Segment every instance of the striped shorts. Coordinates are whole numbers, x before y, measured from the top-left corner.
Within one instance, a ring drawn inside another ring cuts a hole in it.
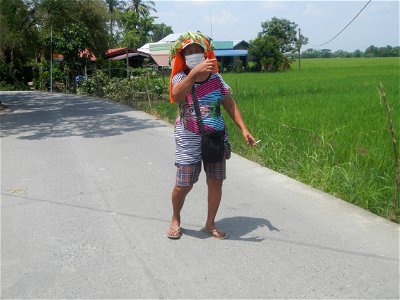
[[[200,160],[199,162],[191,164],[184,164],[186,165],[176,163],[177,168],[176,179],[176,186],[191,186],[198,181],[199,175],[201,171],[201,167],[202,163]],[[207,178],[218,180],[222,180],[226,179],[226,160],[224,159],[223,161],[216,163],[203,163],[205,172]]]

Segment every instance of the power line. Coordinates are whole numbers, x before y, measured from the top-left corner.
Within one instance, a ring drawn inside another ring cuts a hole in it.
[[[318,45],[315,45],[309,44],[316,47],[320,47],[325,45],[329,43],[335,39],[337,37],[352,23],[358,16],[369,4],[372,0],[369,0],[365,5],[356,15],[341,31],[328,41],[322,44]]]

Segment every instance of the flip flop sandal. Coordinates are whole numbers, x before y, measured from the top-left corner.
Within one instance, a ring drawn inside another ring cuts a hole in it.
[[[170,227],[167,232],[167,237],[170,239],[180,239],[182,235],[182,229],[181,227],[175,228]]]
[[[223,240],[228,238],[228,234],[223,232],[216,229],[214,229],[210,231],[205,227],[201,230],[203,231],[208,234],[208,235],[218,239]],[[222,232],[225,235],[221,236]]]

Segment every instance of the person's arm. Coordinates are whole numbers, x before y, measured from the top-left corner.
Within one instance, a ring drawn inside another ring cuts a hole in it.
[[[181,103],[190,92],[194,83],[207,79],[207,78],[214,68],[214,61],[217,59],[206,59],[201,63],[191,70],[187,76],[179,82],[173,85],[172,90],[172,95],[176,103]]]
[[[239,108],[236,103],[229,94],[228,95],[227,94],[222,102],[223,106],[228,113],[229,115],[236,124],[240,129],[244,138],[246,141],[248,145],[254,146],[256,145],[256,141],[252,135],[247,128],[242,118]]]

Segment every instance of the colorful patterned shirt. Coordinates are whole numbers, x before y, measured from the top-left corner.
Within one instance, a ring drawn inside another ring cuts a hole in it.
[[[196,114],[191,93],[189,93],[184,100],[179,105],[179,115],[176,120],[175,127],[176,155],[176,163],[181,164],[190,164],[195,163],[201,160],[201,136],[196,119]],[[219,73],[212,73],[210,77],[205,81],[200,83],[195,83],[195,90],[198,101],[204,127],[204,131],[217,131],[226,130],[224,120],[220,112],[220,104],[229,93],[230,88],[224,81]],[[187,77],[184,72],[179,72],[172,78],[172,86]]]

